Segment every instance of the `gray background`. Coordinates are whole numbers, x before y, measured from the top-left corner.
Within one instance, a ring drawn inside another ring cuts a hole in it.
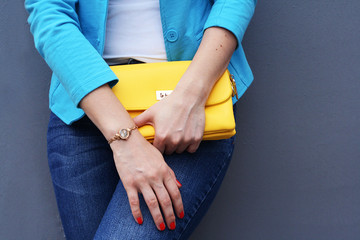
[[[235,155],[222,187],[210,210],[191,239],[272,239],[276,240],[287,239],[360,239],[360,137],[359,133],[360,113],[359,109],[360,73],[360,0],[309,1],[285,0],[259,1],[255,15],[243,42],[256,80],[238,104],[238,131]],[[26,21],[27,15],[20,0],[1,0],[0,5],[0,170],[0,239],[62,239],[63,235],[47,166],[45,137],[48,114],[47,99],[50,71],[34,48]]]

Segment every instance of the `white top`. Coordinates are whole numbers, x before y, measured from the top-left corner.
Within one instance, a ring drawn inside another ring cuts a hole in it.
[[[109,0],[108,13],[106,28],[106,33],[105,46],[103,56],[104,59],[122,58],[133,58],[145,62],[158,62],[167,60],[165,46],[162,29],[159,0]]]

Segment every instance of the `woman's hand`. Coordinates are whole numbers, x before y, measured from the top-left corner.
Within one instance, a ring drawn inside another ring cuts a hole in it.
[[[167,154],[171,154],[174,152],[181,153],[186,150],[191,153],[195,152],[199,146],[203,137],[205,122],[205,118],[204,101],[199,101],[200,99],[195,95],[189,91],[183,91],[176,88],[171,94],[159,102],[155,104],[134,119],[135,124],[139,127],[147,124],[152,125],[155,129],[155,136],[153,144],[160,152]]]
[[[217,27],[212,27],[205,30],[200,46],[191,63],[174,90],[169,96],[157,103],[135,118],[133,118],[138,127],[148,124],[155,126],[155,133],[154,146],[162,152],[169,154],[175,152],[180,153],[186,150],[190,152],[195,152],[200,144],[203,134],[205,123],[205,103],[214,85],[218,79],[226,69],[233,53],[238,43],[234,35],[229,31],[225,29]]]
[[[154,143],[155,147],[149,143],[142,137],[138,130],[134,130],[127,141],[116,141],[111,144],[117,169],[120,177],[127,192],[134,218],[139,224],[143,220],[139,206],[138,192],[142,193],[159,231],[165,228],[159,207],[165,215],[166,222],[170,229],[175,228],[175,217],[172,204],[177,214],[181,219],[184,215],[183,206],[175,175],[165,162],[161,154],[156,148],[165,153],[180,152],[187,150],[193,153],[198,148],[203,134],[205,122],[205,113],[204,108],[207,97],[216,81],[226,69],[232,54],[237,44],[236,39],[229,31],[221,28],[211,27],[206,30],[199,48],[192,62],[177,86],[173,93],[134,119],[137,125],[152,124],[157,129]],[[86,95],[80,102],[80,106],[91,120],[99,129],[106,139],[110,139],[118,129],[133,126],[134,123],[130,116],[112,92],[109,86],[105,84]]]
[[[140,209],[138,193],[142,194],[157,227],[161,231],[165,229],[164,220],[161,213],[161,209],[169,229],[174,230],[176,225],[174,210],[179,218],[184,217],[184,210],[179,188],[180,186],[176,179],[175,174],[165,162],[160,152],[143,138],[137,130],[134,130],[127,141],[116,141],[110,144],[113,151],[115,163],[117,170],[128,196],[129,202],[134,219],[140,224],[144,221]]]
[[[130,137],[126,140],[120,140],[112,142],[110,146],[113,152],[115,165],[124,187],[127,193],[133,216],[140,225],[143,220],[139,204],[138,192],[142,194],[149,209],[156,225],[159,230],[164,230],[165,226],[161,211],[164,214],[167,225],[171,230],[176,227],[174,209],[177,216],[181,218],[184,216],[184,209],[180,193],[178,187],[182,186],[177,181],[174,173],[165,162],[161,153],[153,146],[145,140],[138,130],[133,130]],[[88,116],[101,131],[106,139],[111,139],[119,129],[134,126],[134,123],[130,116],[112,92],[108,85],[104,85],[90,93],[82,100],[80,104]]]

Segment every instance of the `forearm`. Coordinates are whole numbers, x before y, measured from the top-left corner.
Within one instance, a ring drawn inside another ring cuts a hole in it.
[[[134,220],[141,224],[144,220],[142,216],[139,204],[138,193],[140,192],[147,203],[156,201],[156,204],[148,204],[149,209],[156,225],[159,230],[163,231],[165,227],[164,223],[165,221],[170,229],[175,229],[175,215],[181,218],[184,216],[184,209],[179,191],[180,183],[177,184],[175,173],[168,167],[159,151],[146,141],[139,131],[133,131],[130,138],[125,141],[115,141],[110,145],[113,151],[115,165],[128,197],[130,206]],[[113,93],[109,86],[106,84],[93,91],[83,98],[80,105],[91,120],[100,130],[107,140],[114,136],[115,132],[121,128],[126,128],[134,126],[133,120]],[[161,215],[160,208],[161,207],[164,217]],[[164,202],[171,202],[165,206]],[[163,191],[159,195],[159,189]]]
[[[206,30],[198,50],[195,55],[191,64],[177,86],[176,90],[183,93],[187,96],[192,96],[201,104],[205,104],[208,97],[214,85],[218,79],[225,71],[230,61],[232,55],[237,45],[237,41],[234,35],[229,31],[225,29],[217,27],[211,27]],[[193,100],[195,99],[191,97],[186,99]]]
[[[205,31],[203,39],[197,52],[191,64],[177,86],[176,91],[184,94],[189,97],[183,99],[200,104],[205,104],[205,103],[213,87],[217,80],[223,73],[226,69],[237,44],[236,39],[232,33],[225,29],[216,27],[212,27]],[[134,123],[130,116],[112,92],[109,86],[105,84],[85,96],[80,103],[80,107],[84,110],[86,114],[101,131],[106,139],[110,139],[120,128],[134,127]]]
[[[133,127],[134,123],[130,116],[120,102],[113,93],[110,87],[106,84],[105,84],[91,92],[82,99],[79,106],[83,109],[86,114],[90,119],[99,129],[102,132],[106,139],[111,139],[119,129]]]

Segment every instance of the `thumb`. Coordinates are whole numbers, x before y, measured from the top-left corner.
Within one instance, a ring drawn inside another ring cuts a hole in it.
[[[182,185],[178,180],[175,175],[174,171],[169,167],[168,167],[170,174],[173,179],[176,183],[177,187],[180,188],[182,187]]]
[[[133,120],[136,126],[141,127],[148,124],[153,125],[152,122],[152,120],[153,118],[151,113],[148,108],[147,110],[142,113],[134,118]]]

